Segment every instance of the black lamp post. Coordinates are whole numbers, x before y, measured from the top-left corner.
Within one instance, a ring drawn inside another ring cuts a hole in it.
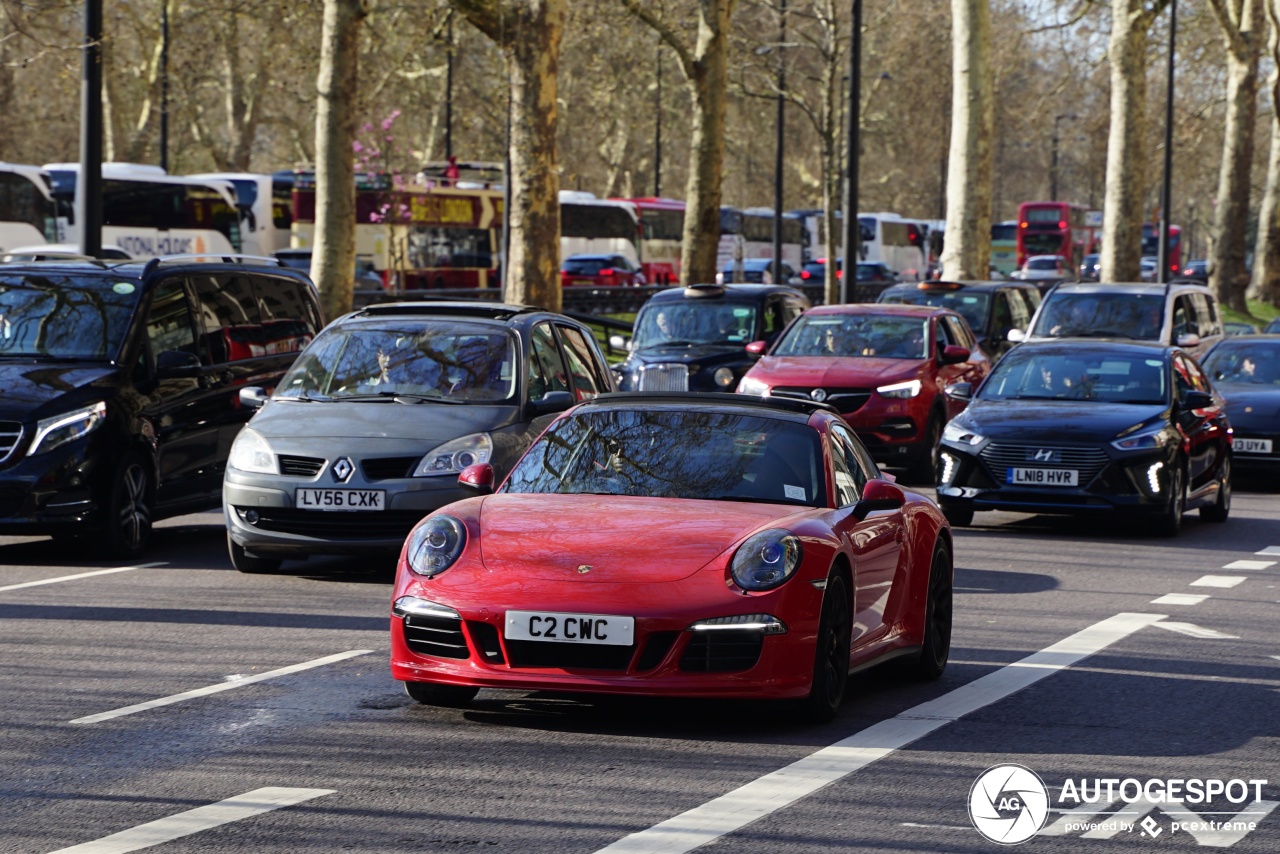
[[[168,172],[169,100],[168,58],[169,44],[169,0],[161,0],[161,44],[160,67],[160,107],[159,130],[159,164],[162,170]]]
[[[783,171],[784,167],[785,113],[786,87],[784,50],[786,38],[786,28],[787,6],[786,0],[781,0],[778,48],[778,83],[775,150],[775,170],[772,277],[775,283],[782,283],[783,257],[782,259],[784,190]]]
[[[80,253],[96,258],[101,255],[102,199],[102,181],[101,176],[103,123],[102,86],[102,61],[103,11],[102,0],[85,0],[84,42],[82,62],[82,93],[80,147],[80,166],[76,196],[81,202],[74,214],[80,227]]]
[[[843,228],[843,244],[841,268],[849,272],[848,276],[840,275],[839,299],[841,303],[849,302],[851,282],[860,254],[861,237],[858,210],[859,201],[858,194],[860,138],[861,39],[860,34],[862,22],[862,0],[852,0],[852,27],[850,49],[849,99],[846,114],[846,171],[842,206]]]
[[[1157,281],[1163,283],[1169,281],[1170,271],[1170,236],[1169,221],[1172,208],[1171,187],[1172,173],[1174,82],[1174,71],[1177,0],[1170,0],[1170,13],[1165,120],[1163,174],[1161,194],[1159,245],[1157,267]]]
[[[654,197],[661,197],[662,143],[662,48],[661,39],[659,39],[655,60],[655,129],[654,152]]]

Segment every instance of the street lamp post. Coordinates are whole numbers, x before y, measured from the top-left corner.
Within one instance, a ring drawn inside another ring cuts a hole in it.
[[[772,276],[774,283],[782,283],[783,206],[784,183],[783,179],[784,159],[786,84],[784,50],[786,39],[787,0],[781,0],[778,48],[778,85],[775,146],[775,170]]]
[[[1170,0],[1170,11],[1165,120],[1163,172],[1160,217],[1160,233],[1157,266],[1157,281],[1163,283],[1169,281],[1170,241],[1170,231],[1169,224],[1172,207],[1171,189],[1173,140],[1172,136],[1174,93],[1174,71],[1177,0]]]
[[[1054,117],[1051,144],[1050,185],[1050,200],[1055,202],[1058,198],[1059,168],[1059,123],[1063,120],[1074,120],[1079,117],[1074,114],[1059,114]]]
[[[846,114],[846,172],[842,204],[843,234],[842,269],[851,272],[848,276],[840,275],[839,299],[841,303],[848,303],[849,297],[850,281],[853,277],[860,251],[861,234],[858,213],[859,200],[858,195],[860,139],[860,113],[862,0],[852,0],[852,27],[850,49],[849,99]]]

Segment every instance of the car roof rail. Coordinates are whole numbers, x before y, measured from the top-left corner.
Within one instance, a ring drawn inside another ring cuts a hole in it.
[[[161,265],[168,263],[177,263],[198,260],[230,264],[249,262],[262,262],[270,266],[288,268],[282,259],[273,257],[233,253],[187,253],[161,256],[148,260],[144,269],[144,275],[148,275]]]

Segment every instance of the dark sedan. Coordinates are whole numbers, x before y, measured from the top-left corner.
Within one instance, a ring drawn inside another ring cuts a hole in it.
[[[1205,357],[1203,366],[1226,401],[1226,407],[1233,429],[1233,450],[1243,472],[1280,471],[1280,333],[1239,339],[1228,338],[1216,345]]]
[[[1231,484],[1231,432],[1223,400],[1191,357],[1176,347],[1111,340],[1064,340],[1026,343],[1008,352],[971,399],[967,408],[946,426],[939,456],[937,500],[953,524],[968,525],[976,510],[1008,510],[1031,513],[1074,514],[1125,512],[1146,517],[1156,534],[1176,536],[1185,510],[1198,507],[1203,520],[1225,522],[1229,512]],[[969,399],[971,387],[957,384],[950,393]]]

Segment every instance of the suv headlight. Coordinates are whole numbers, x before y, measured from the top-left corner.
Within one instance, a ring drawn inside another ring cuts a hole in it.
[[[953,421],[946,425],[943,432],[943,440],[959,444],[976,445],[984,441],[985,437],[972,431],[966,427],[957,424]]]
[[[28,455],[32,456],[50,451],[96,430],[104,423],[106,411],[105,402],[98,402],[88,406],[60,415],[38,421],[35,434]]]
[[[800,539],[786,530],[770,529],[751,536],[736,551],[732,559],[730,568],[733,579],[743,590],[760,591],[772,589],[782,584],[793,575],[801,560],[802,548]]]
[[[418,477],[457,474],[470,465],[489,462],[491,458],[493,443],[488,433],[476,433],[443,443],[424,456],[414,471],[413,476]]]
[[[918,395],[922,389],[922,385],[921,381],[917,379],[907,381],[879,387],[875,390],[883,397],[897,399],[905,399],[912,398]]]
[[[739,382],[736,391],[740,394],[754,395],[767,397],[770,389],[767,383],[745,375]]]
[[[240,430],[233,443],[228,460],[228,466],[243,472],[279,475],[276,457],[270,444],[260,433],[246,426]]]
[[[1163,448],[1179,440],[1176,432],[1166,425],[1161,424],[1154,428],[1150,428],[1141,432],[1137,432],[1111,442],[1112,446],[1119,450],[1128,451]]]
[[[430,578],[450,568],[461,554],[466,543],[467,536],[464,524],[455,517],[447,515],[429,517],[411,532],[406,544],[406,556],[409,567],[413,572]]]

